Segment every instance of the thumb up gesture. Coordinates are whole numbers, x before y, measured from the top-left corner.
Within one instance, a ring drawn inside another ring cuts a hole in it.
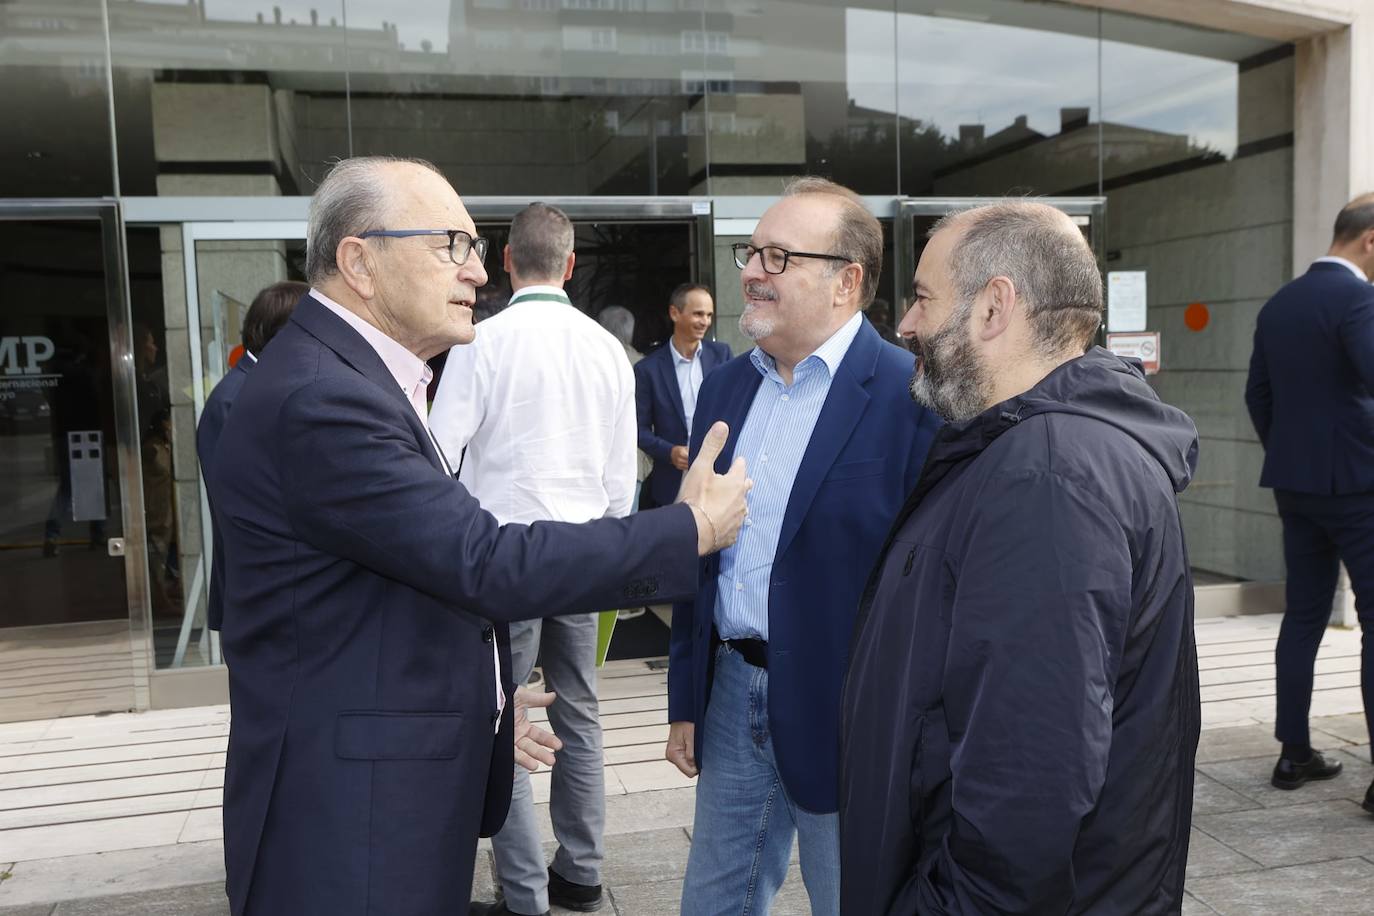
[[[698,533],[698,553],[703,556],[734,544],[747,513],[746,495],[753,483],[746,475],[745,459],[737,457],[726,475],[714,473],[714,465],[726,443],[729,431],[726,423],[717,420],[707,432],[698,454],[684,475],[677,500],[690,506],[696,518]]]

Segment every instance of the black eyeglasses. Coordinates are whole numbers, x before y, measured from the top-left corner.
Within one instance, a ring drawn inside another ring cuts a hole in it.
[[[401,238],[423,236],[447,236],[448,240],[447,250],[451,262],[460,266],[465,263],[470,252],[475,250],[480,261],[484,261],[489,247],[489,240],[482,237],[476,237],[463,230],[451,229],[411,229],[407,230],[371,230],[360,233],[357,238]]]
[[[791,258],[807,258],[840,261],[850,263],[855,263],[853,259],[838,255],[790,251],[777,246],[768,246],[756,247],[748,243],[735,243],[730,246],[733,254],[735,264],[742,270],[746,267],[756,253],[760,256],[762,266],[765,272],[771,274],[782,274],[786,269]]]

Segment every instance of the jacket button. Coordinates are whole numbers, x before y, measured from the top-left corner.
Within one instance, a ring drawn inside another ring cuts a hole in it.
[[[485,627],[482,631],[481,635],[483,642],[488,643],[492,642],[494,635],[494,629],[491,627]]]

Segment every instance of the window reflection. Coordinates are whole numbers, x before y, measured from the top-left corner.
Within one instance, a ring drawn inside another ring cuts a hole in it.
[[[954,6],[928,0],[901,0],[897,22],[898,68],[897,91],[901,123],[902,193],[912,196],[944,196],[1064,193],[1073,188],[1096,188],[1098,139],[1096,126],[1098,49],[1096,12],[1057,4],[985,3]]]
[[[52,11],[39,4],[0,4],[0,84],[8,89],[0,98],[0,197],[30,197],[53,196],[94,197],[113,193],[108,106],[105,75],[105,51],[100,0],[73,0]]]

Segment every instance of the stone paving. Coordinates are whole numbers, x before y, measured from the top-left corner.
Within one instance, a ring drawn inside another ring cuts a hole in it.
[[[222,846],[217,829],[227,711],[222,706],[190,710],[0,726],[0,916],[223,916],[228,910],[223,893]],[[1374,818],[1358,806],[1374,774],[1358,700],[1358,633],[1332,629],[1323,643],[1313,713],[1313,743],[1346,764],[1340,778],[1287,793],[1267,785],[1277,747],[1271,736],[1274,616],[1198,621],[1204,731],[1200,742],[1185,914],[1374,914]],[[694,788],[662,762],[663,672],[640,663],[615,663],[602,679],[603,721],[607,730],[607,905],[601,912],[615,916],[675,914],[691,836]],[[784,916],[810,913],[793,854],[793,870],[772,912]],[[474,875],[474,894],[488,900],[493,892],[490,847],[483,843]],[[540,807],[546,839],[552,840],[545,805]],[[537,798],[546,796],[546,780],[535,778]]]

